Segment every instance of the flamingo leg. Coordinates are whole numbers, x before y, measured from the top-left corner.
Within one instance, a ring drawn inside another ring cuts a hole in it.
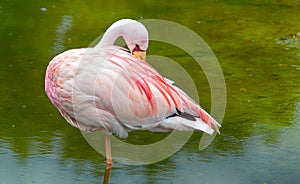
[[[106,134],[105,137],[106,154],[106,169],[110,169],[112,166],[112,157],[111,153],[110,140],[110,136]]]
[[[110,146],[110,139],[109,135],[105,134],[105,139],[106,155],[106,167],[104,177],[103,184],[108,184],[110,176],[110,172],[112,165],[111,147]]]
[[[105,174],[103,182],[103,184],[109,184],[110,172],[111,169],[105,169]]]

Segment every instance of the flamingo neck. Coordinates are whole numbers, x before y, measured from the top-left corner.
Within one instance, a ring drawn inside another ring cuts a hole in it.
[[[135,47],[137,43],[140,46],[142,50],[146,50],[148,46],[148,33],[145,27],[140,23],[134,20],[130,19],[121,19],[110,26],[104,34],[101,40],[95,47],[96,48],[113,46],[118,37],[123,37],[125,42],[126,42],[127,47],[132,51]]]
[[[99,43],[95,46],[96,48],[99,47],[106,47],[114,45],[115,42],[118,37],[122,36],[122,32],[118,29],[108,29],[104,34],[102,38]]]
[[[115,42],[117,38],[121,36],[124,37],[125,34],[132,29],[135,25],[136,21],[131,19],[122,19],[112,24],[106,31],[103,36],[101,40],[95,47],[105,47],[114,45]]]

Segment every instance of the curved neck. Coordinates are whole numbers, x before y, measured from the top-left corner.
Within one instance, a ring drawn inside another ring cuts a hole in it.
[[[111,29],[109,28],[103,35],[100,41],[95,47],[106,47],[114,45],[115,42],[118,37],[122,36],[122,34],[119,29],[113,29],[115,28]]]
[[[95,45],[95,49],[96,48],[102,47],[100,48],[106,47],[113,46],[116,40],[121,36],[123,37],[125,42],[127,46],[130,50],[131,52],[135,47],[137,43],[141,48],[141,49],[146,50],[148,46],[148,33],[145,27],[140,23],[134,20],[130,19],[122,19],[114,23],[107,29],[99,43]]]

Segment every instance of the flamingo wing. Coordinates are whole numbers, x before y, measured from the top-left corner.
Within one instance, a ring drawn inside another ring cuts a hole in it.
[[[198,129],[211,134],[213,132],[213,128],[218,131],[219,124],[195,102],[179,88],[173,85],[173,82],[164,78],[150,65],[146,62],[135,58],[129,53],[114,46],[104,48],[73,49],[57,56],[51,61],[48,67],[46,75],[46,91],[53,104],[58,108],[61,113],[70,124],[83,130],[92,131],[99,129],[114,133],[120,137],[126,137],[128,131],[142,129],[156,131],[171,130],[175,129],[180,130],[189,130]]]

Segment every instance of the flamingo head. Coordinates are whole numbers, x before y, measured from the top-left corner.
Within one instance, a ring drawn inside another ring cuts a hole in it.
[[[122,19],[126,21],[126,23],[124,27],[124,30],[121,35],[124,39],[127,45],[134,57],[144,60],[146,59],[146,51],[148,47],[148,32],[144,25],[137,21],[129,19]]]
[[[146,50],[142,50],[138,44],[136,44],[136,45],[132,51],[131,51],[133,55],[133,56],[137,58],[145,61],[146,59]]]
[[[137,58],[145,60],[146,52],[146,51],[148,47],[148,32],[146,28],[145,28],[143,24],[135,20],[129,19],[122,19],[118,21],[117,21],[110,26],[106,31],[101,40],[95,47],[105,47],[114,45],[114,43],[119,36],[123,37],[125,41],[127,46],[132,54]]]

